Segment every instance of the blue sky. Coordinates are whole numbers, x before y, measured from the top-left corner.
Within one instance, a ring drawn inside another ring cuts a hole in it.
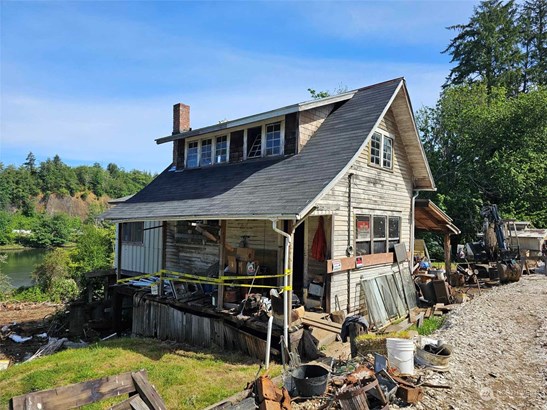
[[[181,101],[191,106],[191,126],[196,128],[310,99],[306,88],[334,90],[339,84],[352,89],[401,76],[406,77],[414,108],[434,104],[450,67],[449,56],[440,53],[454,34],[446,26],[467,22],[477,1],[457,1],[265,2],[111,1],[0,1],[0,100],[0,163],[20,165],[31,150],[40,161],[57,154],[70,165],[114,162],[125,168],[159,172],[170,163],[171,144],[156,145],[154,139],[170,134],[172,125],[172,105]]]

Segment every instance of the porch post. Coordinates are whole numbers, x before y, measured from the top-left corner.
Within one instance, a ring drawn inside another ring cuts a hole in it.
[[[288,260],[288,270],[290,271],[288,283],[290,289],[288,292],[288,300],[286,308],[288,312],[289,323],[287,324],[290,326],[291,319],[292,305],[293,283],[293,271],[294,249],[294,222],[288,221],[287,231],[291,236],[291,240],[289,244],[288,253],[289,251]]]
[[[122,259],[122,247],[123,227],[123,223],[118,223],[117,225],[118,229],[117,246],[117,259],[116,274],[117,280],[121,279]]]
[[[450,234],[445,232],[444,237],[444,250],[445,266],[445,270],[448,278],[451,273],[451,245]]]
[[[226,220],[221,220],[220,224],[221,228],[220,235],[219,258],[219,278],[224,275],[225,248],[226,232],[226,224],[227,226]],[[223,310],[224,286],[221,282],[218,287],[217,304],[217,309]]]

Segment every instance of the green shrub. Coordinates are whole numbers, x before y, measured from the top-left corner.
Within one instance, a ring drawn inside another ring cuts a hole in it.
[[[52,301],[57,302],[64,302],[64,303],[75,300],[79,295],[79,289],[77,284],[74,279],[68,278],[62,278],[54,281],[49,292],[49,296]]]
[[[33,286],[31,287],[22,287],[14,291],[9,297],[9,299],[14,301],[29,302],[37,302],[35,303],[50,301],[49,295],[41,290],[38,286]]]
[[[41,264],[37,265],[32,273],[33,282],[40,288],[40,290],[47,293],[51,288],[54,282],[57,280],[70,277],[69,272],[69,267],[70,259],[67,251],[61,248],[57,248],[47,253]]]

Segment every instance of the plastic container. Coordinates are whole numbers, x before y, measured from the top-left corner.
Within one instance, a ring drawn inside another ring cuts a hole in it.
[[[328,382],[329,370],[321,366],[315,365],[301,365],[291,372],[298,393],[303,397],[309,397],[320,396],[324,394],[326,390]]]
[[[414,354],[415,346],[413,341],[408,339],[390,338],[386,338],[386,344],[388,356],[388,360],[391,366],[396,368],[403,374],[410,375],[414,375]]]

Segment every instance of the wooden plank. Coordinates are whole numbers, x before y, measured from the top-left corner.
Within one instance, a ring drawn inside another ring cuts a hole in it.
[[[339,330],[341,330],[342,326],[342,324],[328,320],[320,319],[314,319],[307,316],[307,314],[301,319],[304,321],[311,323],[316,323],[320,325],[335,328]]]
[[[111,410],[131,410],[131,401],[133,398],[133,396],[132,396],[113,406],[108,409]]]
[[[131,409],[136,410],[150,410],[150,408],[144,401],[141,397],[137,395],[133,398],[130,402]]]
[[[135,392],[135,385],[132,378],[132,373],[128,372],[122,374],[56,388],[54,389],[36,392],[14,397],[10,401],[10,409],[17,410],[36,410],[59,409],[71,409],[112,397]]]
[[[331,327],[327,325],[321,323],[310,321],[306,321],[308,320],[304,319],[303,318],[302,323],[309,326],[318,328],[324,330],[334,333],[338,334],[340,333],[340,329],[335,327]]]
[[[163,400],[158,393],[154,388],[148,381],[145,373],[141,372],[136,372],[131,374],[136,388],[136,389],[144,401],[152,410],[168,410]]]

